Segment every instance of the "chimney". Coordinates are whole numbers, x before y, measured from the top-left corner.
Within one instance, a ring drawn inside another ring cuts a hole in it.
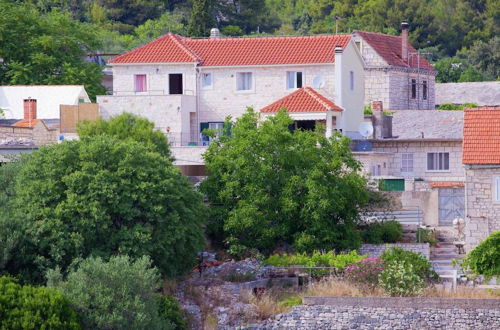
[[[342,46],[338,45],[334,49],[334,55],[335,63],[334,67],[335,83],[336,88],[335,89],[335,93],[334,98],[337,105],[341,107],[345,107],[346,105],[344,103],[342,86],[344,86],[343,81],[345,79],[347,79],[346,75],[343,71],[343,50]]]
[[[392,116],[388,116],[384,114],[383,109],[383,101],[373,101],[371,104],[373,114],[372,119],[374,130],[374,138],[377,139],[392,138]]]
[[[38,100],[29,98],[24,100],[24,119],[27,120],[33,120],[37,118],[37,101]]]
[[[402,59],[404,62],[408,62],[408,38],[409,24],[405,21],[404,20],[401,24],[401,28],[402,30],[401,34],[402,44]]]
[[[210,38],[213,39],[217,39],[221,37],[221,36],[220,32],[218,28],[212,28],[210,31]]]

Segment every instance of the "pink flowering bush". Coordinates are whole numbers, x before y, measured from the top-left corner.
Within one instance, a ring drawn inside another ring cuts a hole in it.
[[[378,257],[368,257],[350,265],[345,268],[344,276],[348,280],[362,287],[374,288],[378,285],[379,281],[379,277],[380,273],[384,270],[384,264],[382,260]]]

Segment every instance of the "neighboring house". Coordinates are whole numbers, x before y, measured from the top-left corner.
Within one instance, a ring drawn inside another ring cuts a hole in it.
[[[418,52],[408,43],[408,24],[403,22],[401,36],[393,36],[377,33],[358,31],[353,31],[353,38],[363,57],[365,66],[365,101],[367,105],[373,101],[382,101],[387,109],[394,110],[415,110],[424,109],[431,110],[435,109],[435,77],[438,71]]]
[[[500,229],[500,106],[492,107],[469,108],[464,111],[464,126],[463,163],[465,167],[466,179],[466,229],[465,233],[466,241],[466,251],[470,251],[490,234]]]
[[[4,112],[5,119],[20,119],[25,118],[24,114],[26,102],[31,102],[32,106],[36,106],[37,118],[48,118],[52,119],[59,118],[61,104],[68,105],[77,105],[78,103],[91,102],[83,85],[39,85],[27,86],[16,85],[14,86],[0,86],[0,107]]]
[[[487,81],[483,82],[474,82],[452,83],[436,83],[436,105],[447,104],[453,104],[458,105],[468,103],[473,103],[479,106],[493,106],[500,105],[500,81]]]
[[[375,178],[381,180],[385,190],[394,191],[400,191],[394,194],[400,198],[403,208],[419,207],[423,212],[423,221],[426,225],[450,227],[455,217],[464,217],[465,212],[464,193],[465,172],[461,163],[462,153],[462,145],[463,113],[459,111],[417,110],[407,110],[397,111],[392,114],[392,127],[383,127],[384,123],[391,126],[391,120],[381,120],[384,116],[380,105],[374,108],[374,117],[375,139],[369,139],[368,149],[365,141],[357,141],[354,153],[355,157],[362,162],[365,171]]]
[[[295,91],[335,104],[335,109],[323,109],[323,114],[315,118],[295,115],[298,125],[311,125],[311,120],[322,120],[333,125],[327,130],[337,129],[350,136],[358,136],[358,124],[363,120],[364,74],[362,58],[350,35],[334,35],[286,37],[220,38],[215,32],[210,39],[190,39],[170,33],[150,43],[115,58],[108,62],[113,71],[113,96],[97,96],[101,114],[105,119],[125,112],[131,112],[145,117],[154,122],[156,127],[167,134],[174,147],[174,153],[182,152],[175,147],[207,145],[210,141],[202,133],[204,128],[221,129],[226,117],[236,118],[242,115],[249,106],[258,111],[288,96],[292,99]],[[194,162],[200,164],[201,159],[187,159],[186,163]]]

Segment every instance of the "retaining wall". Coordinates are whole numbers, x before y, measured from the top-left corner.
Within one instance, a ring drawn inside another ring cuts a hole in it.
[[[387,249],[394,247],[400,247],[406,250],[412,251],[421,254],[428,259],[430,258],[430,247],[428,243],[395,243],[393,244],[363,244],[360,249],[360,254],[368,254],[372,256],[380,256]]]

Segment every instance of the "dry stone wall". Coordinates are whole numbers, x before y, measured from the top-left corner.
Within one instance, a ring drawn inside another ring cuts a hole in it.
[[[416,252],[421,254],[428,259],[430,258],[430,247],[428,243],[396,243],[392,244],[363,244],[360,249],[360,254],[368,254],[371,256],[381,256],[385,250],[389,249],[393,247],[399,247],[405,250]]]

